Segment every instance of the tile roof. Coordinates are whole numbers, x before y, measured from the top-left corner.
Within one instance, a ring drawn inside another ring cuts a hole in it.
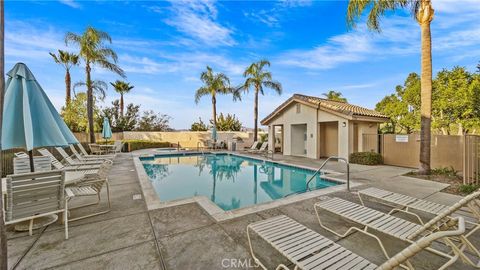
[[[278,107],[270,114],[261,121],[262,123],[268,120],[284,109],[290,102],[294,101],[298,101],[306,103],[316,107],[322,108],[336,112],[344,115],[348,117],[355,116],[371,117],[388,119],[388,117],[376,111],[355,105],[344,102],[339,101],[335,101],[317,97],[310,96],[299,94],[295,94],[283,103]]]

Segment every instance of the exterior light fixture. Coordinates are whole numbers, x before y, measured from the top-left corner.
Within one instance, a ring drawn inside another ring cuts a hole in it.
[[[346,122],[342,122],[342,126],[345,127],[346,127]]]

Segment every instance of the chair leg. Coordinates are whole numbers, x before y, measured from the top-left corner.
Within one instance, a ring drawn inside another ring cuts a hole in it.
[[[65,239],[68,239],[69,238],[68,231],[68,200],[66,200],[65,203],[65,209],[63,214],[63,218],[65,229]]]
[[[250,226],[247,226],[247,235],[250,251],[251,255],[255,262],[256,263],[265,270],[267,270],[267,269],[255,255],[253,249],[250,236],[250,230],[249,232]],[[280,268],[280,265],[279,266]]]
[[[110,195],[109,183],[107,179],[106,183],[107,195],[108,204],[109,208],[111,208],[111,204]]]
[[[29,223],[29,235],[32,236],[33,234],[33,225],[34,219],[32,218]]]

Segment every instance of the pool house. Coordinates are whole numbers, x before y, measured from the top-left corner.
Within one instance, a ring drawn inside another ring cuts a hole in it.
[[[332,156],[337,156],[348,159],[350,153],[368,151],[372,149],[363,149],[363,134],[377,134],[379,124],[388,121],[387,117],[376,111],[344,102],[329,100],[317,97],[298,94],[294,94],[260,122],[263,125],[268,126],[269,142],[269,149],[273,149],[277,153],[282,153],[283,155],[300,156],[317,159]]]

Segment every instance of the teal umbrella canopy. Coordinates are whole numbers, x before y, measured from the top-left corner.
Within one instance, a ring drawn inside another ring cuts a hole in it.
[[[78,143],[78,141],[60,116],[44,91],[26,65],[22,63],[17,63],[7,74],[8,78],[6,83],[4,101],[3,121],[1,142],[2,144],[2,149],[21,148],[25,148],[29,151],[37,147],[52,146],[65,146]]]
[[[109,123],[109,119],[106,117],[104,117],[102,133],[102,138],[106,139],[110,139],[112,137],[112,133],[111,128]]]

